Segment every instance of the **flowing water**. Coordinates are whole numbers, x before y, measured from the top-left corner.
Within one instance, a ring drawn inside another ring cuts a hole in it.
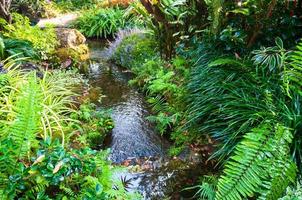
[[[144,97],[137,89],[129,86],[128,83],[132,75],[128,71],[113,64],[106,60],[106,50],[104,50],[104,42],[96,41],[89,41],[89,45],[91,53],[90,60],[89,80],[92,86],[96,88],[100,88],[104,96],[99,106],[111,109],[112,117],[116,126],[106,140],[106,146],[111,149],[110,160],[116,164],[122,164],[128,166],[129,171],[120,173],[115,175],[129,181],[129,189],[137,190],[143,195],[144,199],[162,199],[168,195],[173,199],[185,199],[186,194],[181,194],[178,192],[184,184],[189,184],[195,181],[198,176],[203,173],[200,169],[198,155],[192,154],[190,151],[184,152],[185,162],[178,159],[172,159],[167,156],[167,151],[169,147],[169,142],[160,136],[156,132],[154,127],[146,118],[150,113]],[[188,196],[193,196],[192,191]]]
[[[102,58],[104,57],[102,51],[96,51],[102,49],[101,46],[93,45],[90,42],[91,49],[97,49],[91,54],[90,75],[90,84],[95,87],[100,87],[103,95],[101,106],[111,109],[113,119],[115,123],[115,127],[112,131],[111,137],[108,142],[107,140],[108,146],[111,150],[110,159],[115,163],[120,163],[128,159],[150,157],[164,157],[169,144],[154,131],[154,127],[145,118],[150,114],[145,103],[144,96],[135,89],[129,86],[128,82],[131,78],[131,74],[125,71]]]

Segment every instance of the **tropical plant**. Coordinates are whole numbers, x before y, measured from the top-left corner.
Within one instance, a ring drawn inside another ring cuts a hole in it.
[[[114,41],[113,41],[109,43],[109,47],[107,47],[107,51],[106,51],[109,58],[110,59],[111,59],[115,62],[119,62],[121,66],[128,67],[128,65],[120,63],[122,62],[121,60],[122,58],[115,57],[113,60],[113,56],[115,55],[118,56],[117,53],[118,48],[122,45],[121,44],[126,42],[126,38],[130,37],[133,35],[139,34],[143,34],[145,31],[142,29],[135,28],[131,29],[125,29],[119,30],[115,36]],[[120,52],[122,54],[125,49]],[[137,43],[139,42],[138,40]]]
[[[121,181],[113,181],[111,174],[113,172],[113,168],[107,160],[106,152],[98,151],[94,151],[89,148],[78,148],[72,149],[69,144],[64,143],[67,136],[64,131],[71,129],[68,127],[80,122],[76,120],[68,117],[73,113],[77,113],[70,107],[74,107],[72,98],[77,95],[71,90],[79,83],[80,77],[71,73],[55,72],[49,73],[44,71],[43,78],[39,78],[34,71],[30,72],[20,71],[14,61],[7,60],[5,64],[6,73],[0,75],[0,83],[2,87],[0,89],[0,118],[1,122],[0,129],[0,195],[1,199],[12,199],[16,198],[37,199],[49,199],[53,198],[68,199],[89,199],[93,198],[108,199],[114,199],[118,198],[127,199],[137,199],[140,197],[135,194],[130,195],[125,190]],[[101,127],[109,128],[109,124],[108,119],[104,119],[100,117],[99,123]],[[87,120],[92,120],[90,115],[80,113]],[[57,132],[62,136],[58,137]]]
[[[135,1],[136,0],[103,0],[101,4],[101,7],[106,7],[121,6],[126,7],[130,5],[131,3]]]
[[[197,67],[193,69],[191,81],[188,85],[188,88],[191,93],[189,97],[188,116],[187,125],[201,133],[206,133],[211,135],[216,139],[223,141],[222,146],[215,154],[221,156],[221,160],[229,156],[229,153],[233,151],[234,145],[240,140],[243,135],[264,120],[268,118],[275,119],[275,113],[279,113],[274,105],[279,103],[278,94],[282,95],[282,83],[277,75],[270,74],[271,78],[266,75],[269,70],[260,65],[258,69],[254,71],[251,61],[248,60],[244,61],[237,60],[230,58],[223,58],[210,61],[216,55],[210,52],[202,55],[197,62]],[[202,47],[203,51],[207,51],[208,47]],[[268,79],[273,79],[270,83],[265,82]],[[261,88],[256,86],[262,85]]]
[[[48,72],[44,72],[42,79],[37,79],[38,84],[39,82],[39,87],[41,98],[39,101],[41,108],[40,114],[41,114],[40,120],[41,126],[39,126],[39,136],[45,139],[48,138],[61,137],[63,145],[65,138],[64,129],[64,125],[69,122],[74,120],[69,117],[70,113],[76,112],[72,109],[74,102],[73,97],[78,96],[72,91],[75,86],[81,82],[81,77],[75,75],[71,73],[65,73],[53,71],[52,73]],[[9,122],[14,116],[13,106],[15,101],[19,95],[20,87],[22,88],[23,83],[27,81],[28,77],[27,73],[22,71],[18,70],[18,66],[12,64],[8,68],[8,72],[4,75],[7,79],[9,84],[5,85],[1,90],[5,91],[9,90],[10,92],[0,97],[1,107],[2,112],[7,114],[6,118],[1,120]]]
[[[301,170],[300,165],[301,156],[300,151],[300,136],[299,138],[301,120],[300,111],[300,95],[299,91],[300,85],[295,82],[299,80],[301,48],[291,55],[284,49],[282,39],[276,38],[276,47],[263,48],[253,52],[252,63],[249,58],[243,61],[227,58],[214,59],[214,61],[208,61],[209,57],[200,59],[192,76],[193,81],[189,84],[189,88],[192,92],[190,99],[188,124],[195,123],[192,128],[199,127],[198,131],[205,134],[209,133],[221,143],[214,156],[220,155],[220,161],[225,161],[223,174],[219,179],[215,199],[242,199],[250,197],[256,197],[260,199],[277,199],[281,197],[289,185],[295,183],[297,167]]]
[[[216,176],[212,175],[213,176],[205,176],[200,180],[201,184],[199,185],[187,188],[184,189],[187,190],[191,190],[196,189],[198,190],[194,196],[193,197],[193,198],[197,197],[200,199],[215,200],[215,198],[217,187],[217,182],[218,180]]]
[[[100,38],[98,37],[106,38],[114,36],[120,29],[123,29],[127,27],[131,27],[135,26],[135,18],[132,16],[127,16],[125,15],[125,11],[117,7],[117,8],[95,9],[89,11],[84,13],[83,14],[75,23],[74,26],[87,37],[95,37]]]
[[[261,125],[245,135],[243,140],[236,147],[234,154],[230,159],[225,166],[224,174],[219,179],[216,199],[238,199],[252,197],[257,193],[259,193],[259,199],[276,199],[281,197],[288,185],[295,182],[296,174],[296,166],[290,158],[289,147],[293,138],[291,131],[287,128],[270,121],[265,124]]]
[[[55,0],[56,5],[62,10],[66,11],[65,12],[69,10],[69,11],[72,10],[89,9],[95,8],[99,6],[103,1],[104,0],[80,0],[82,1],[74,0]]]
[[[76,86],[76,85],[80,84],[82,80],[81,77],[72,73],[63,73],[59,71],[52,73],[45,72],[42,80],[39,81],[43,96],[43,100],[41,102],[43,108],[41,120],[43,129],[42,128],[43,133],[42,137],[45,139],[48,138],[52,138],[60,136],[62,140],[62,144],[64,144],[65,134],[64,125],[74,121],[74,120],[70,118],[70,114],[75,112],[74,107],[75,102],[74,98],[79,95],[72,91]]]
[[[66,199],[87,199],[91,198],[110,199],[121,197],[124,199],[134,199],[131,195],[127,194],[123,188],[121,183],[111,181],[112,174],[115,169],[111,168],[110,163],[106,160],[107,152],[100,152],[94,151],[88,148],[77,150],[68,150],[61,146],[59,142],[50,143],[50,139],[40,143],[40,147],[37,152],[32,158],[26,166],[21,161],[18,165],[20,171],[14,171],[13,176],[18,178],[10,179],[6,188],[7,193],[11,193],[10,198],[14,197],[36,199],[51,199],[55,198]],[[135,198],[139,198],[136,194]]]
[[[14,188],[9,188],[10,177],[19,172],[20,168],[19,161],[20,160],[27,155],[34,143],[36,143],[36,135],[38,131],[40,125],[40,121],[41,113],[40,115],[41,107],[40,103],[41,99],[41,94],[38,85],[36,81],[37,77],[33,74],[31,74],[28,79],[28,83],[24,84],[20,89],[20,94],[13,108],[13,121],[11,125],[2,129],[0,148],[1,150],[1,159],[0,168],[1,180],[0,187],[1,189],[0,194],[3,199],[8,199],[12,198],[15,194],[10,190],[14,190]]]
[[[107,135],[114,127],[114,123],[110,115],[108,110],[95,110],[97,109],[95,104],[91,103],[84,103],[86,104],[82,104],[77,112],[71,114],[71,117],[76,120],[80,121],[80,124],[72,124],[76,129],[79,125],[81,127],[77,130],[81,132],[81,136],[80,138],[76,138],[77,141],[72,141],[73,143],[76,142],[85,143],[82,145],[86,145],[94,149],[98,149],[102,147],[104,140]],[[70,137],[72,140],[73,136],[71,133]]]
[[[185,0],[172,1],[170,0],[159,1],[141,0],[141,4],[133,4],[134,9],[143,16],[147,24],[147,27],[151,29],[156,39],[158,40],[161,53],[162,56],[165,56],[166,59],[172,59],[172,57],[175,53],[176,44],[179,40],[180,36],[188,37],[184,35],[187,34],[187,27],[186,20],[194,11],[195,6],[190,7]]]
[[[31,20],[35,20],[36,21],[40,19],[38,18],[41,18],[44,12],[44,5],[45,1],[43,0],[12,0],[11,9],[12,12],[16,12],[25,16],[29,17]]]

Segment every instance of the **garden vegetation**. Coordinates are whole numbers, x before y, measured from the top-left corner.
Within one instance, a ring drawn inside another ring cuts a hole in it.
[[[121,1],[81,0],[30,1],[0,0],[0,199],[142,199],[136,192],[128,192],[123,181],[112,178],[116,167],[109,162],[107,149],[100,150],[106,136],[115,126],[108,110],[99,110],[84,94],[91,87],[79,72],[80,65],[77,61],[68,69],[61,64],[57,57],[58,39],[53,26],[49,25],[42,29],[35,25],[35,19],[53,13],[78,12],[79,17],[70,25],[88,38],[111,40],[108,47],[109,59],[116,64],[130,71],[134,75],[129,84],[139,88],[145,95],[152,112],[148,119],[154,124],[158,133],[168,138],[174,145],[169,151],[170,156],[177,156],[186,148],[211,146],[210,156],[205,159],[216,164],[213,173],[204,176],[192,187],[184,189],[192,192],[194,198],[212,200],[233,200],[250,199],[273,200],[302,200],[302,135],[302,0],[296,0],[151,0]],[[27,69],[29,63],[37,67]]]

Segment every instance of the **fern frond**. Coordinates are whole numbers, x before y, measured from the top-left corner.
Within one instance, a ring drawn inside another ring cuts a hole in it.
[[[76,197],[76,195],[72,189],[63,185],[60,185],[60,189],[67,195],[70,197]]]
[[[40,107],[41,100],[40,89],[37,83],[37,78],[35,74],[30,74],[28,77],[28,82],[21,87],[16,100],[15,105],[13,105],[16,114],[13,123],[7,128],[3,130],[4,134],[0,137],[0,173],[3,177],[0,182],[0,188],[4,188],[4,195],[7,189],[10,176],[16,173],[18,167],[18,163],[30,151],[31,146],[36,140],[35,138],[39,125],[41,106]]]
[[[297,45],[297,49],[290,55],[290,67],[286,70],[285,71],[283,76],[285,80],[286,88],[286,89],[289,94],[294,93],[298,93],[296,94],[302,95],[301,89],[302,83],[302,42],[301,42]]]
[[[40,104],[41,100],[41,93],[38,83],[37,85],[37,80],[36,75],[31,75],[33,76],[29,76],[28,84],[21,88],[21,93],[18,97],[15,106],[17,115],[15,120],[13,124],[9,129],[7,137],[12,139],[16,148],[19,149],[19,153],[21,157],[25,155],[29,151],[31,142],[35,139],[39,126],[41,108]]]
[[[34,197],[35,197],[37,193],[38,194],[43,194],[46,190],[46,189],[49,185],[49,183],[44,179],[45,180],[40,180],[36,183],[34,187],[33,187],[27,192],[26,196],[31,197],[29,196]]]
[[[203,199],[209,200],[213,200],[215,199],[217,183],[218,179],[216,176],[204,176],[201,181],[202,183],[203,184],[192,187],[186,188],[185,190],[194,190],[198,189],[198,190],[194,196],[192,198],[199,197],[200,200],[205,200]]]
[[[170,112],[170,108],[168,103],[167,103],[165,98],[159,95],[155,96],[157,97],[152,97],[148,98],[147,102],[152,105],[152,111],[156,113],[163,112]]]
[[[225,167],[224,174],[219,180],[218,185],[218,189],[216,199],[223,200],[233,200],[242,199],[255,196],[257,191],[262,191],[263,197],[272,195],[274,189],[278,189],[278,193],[275,192],[274,195],[278,196],[287,188],[282,186],[285,184],[279,184],[285,180],[290,181],[295,180],[295,175],[293,165],[288,156],[289,146],[292,140],[291,132],[286,128],[279,125],[273,127],[268,123],[266,123],[246,134],[243,140],[237,146],[234,154],[227,163]],[[286,171],[281,168],[286,166],[287,166]]]

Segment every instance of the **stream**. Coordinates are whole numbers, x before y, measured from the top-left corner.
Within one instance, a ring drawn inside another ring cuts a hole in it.
[[[197,153],[192,152],[189,148],[178,157],[170,158],[167,153],[170,146],[169,142],[155,131],[155,127],[146,118],[150,113],[143,94],[139,92],[136,88],[128,86],[128,82],[132,76],[130,72],[115,65],[106,59],[106,50],[104,47],[104,42],[90,40],[88,43],[90,50],[89,81],[93,88],[100,88],[103,96],[102,102],[97,105],[101,108],[110,109],[112,117],[115,123],[115,127],[107,138],[105,144],[110,150],[109,158],[114,164],[119,165],[127,166],[127,171],[123,171],[115,174],[115,178],[124,179],[127,183],[127,191],[139,191],[145,200],[162,199],[169,197],[169,199],[188,199],[194,195],[194,191],[187,191],[179,192],[186,186],[190,186],[197,181],[199,176],[206,173],[205,168],[201,166],[202,161]]]

